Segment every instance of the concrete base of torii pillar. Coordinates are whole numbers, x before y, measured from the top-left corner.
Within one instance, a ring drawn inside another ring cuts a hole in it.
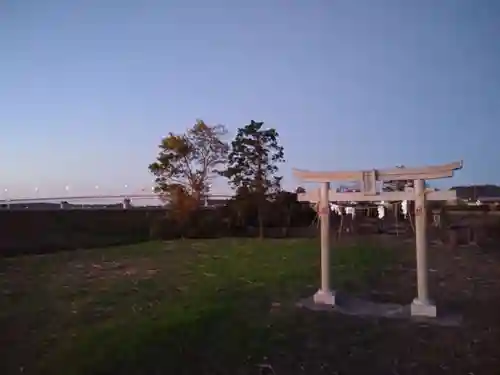
[[[335,298],[335,294],[334,292],[329,290],[325,291],[324,291],[320,289],[314,294],[313,299],[314,303],[334,306],[336,301]]]
[[[459,314],[455,314],[441,311],[439,318],[429,313],[428,306],[417,305],[423,308],[415,314],[411,305],[402,305],[394,303],[386,303],[375,302],[358,298],[354,296],[346,295],[342,295],[340,292],[335,296],[336,302],[335,306],[327,303],[318,303],[311,297],[302,299],[297,302],[297,307],[315,311],[319,311],[331,313],[338,313],[346,315],[362,317],[371,317],[401,320],[408,320],[421,323],[432,324],[440,326],[458,326],[462,324],[463,317]]]
[[[433,302],[429,301],[421,301],[417,298],[415,298],[412,303],[410,307],[411,307],[411,315],[416,317],[420,316],[425,317],[433,317],[433,318],[437,317],[437,310],[436,306]]]

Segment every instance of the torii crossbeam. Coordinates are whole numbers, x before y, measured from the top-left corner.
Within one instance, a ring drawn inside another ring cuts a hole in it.
[[[330,201],[392,201],[415,200],[415,218],[417,273],[417,296],[411,304],[411,315],[435,317],[437,313],[436,307],[429,298],[428,287],[428,281],[426,221],[426,200],[432,200],[439,201],[456,199],[456,191],[426,191],[425,186],[425,180],[452,177],[454,171],[463,168],[462,161],[443,165],[414,168],[399,168],[380,170],[328,172],[316,172],[301,170],[292,171],[296,177],[307,182],[318,182],[322,184],[320,189],[298,195],[299,201],[319,202],[319,213],[321,220],[321,287],[314,296],[315,303],[335,305],[335,294],[330,288],[329,252],[330,248],[329,229]],[[379,192],[376,188],[376,181],[394,181],[396,180],[414,180],[414,188],[396,192]],[[339,193],[330,191],[330,181],[359,181],[362,187],[361,192],[355,192]]]

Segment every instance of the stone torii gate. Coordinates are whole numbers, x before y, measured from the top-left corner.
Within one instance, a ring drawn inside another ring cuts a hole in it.
[[[450,164],[413,168],[399,168],[383,170],[324,172],[317,172],[293,169],[294,176],[306,182],[320,182],[322,188],[298,195],[298,200],[319,203],[319,214],[321,222],[321,287],[314,296],[314,302],[320,304],[335,305],[335,293],[330,288],[330,267],[329,256],[330,246],[329,229],[330,201],[345,202],[351,201],[355,202],[366,201],[372,202],[414,200],[415,204],[416,258],[417,266],[417,296],[411,304],[411,315],[420,316],[436,317],[437,313],[436,307],[429,298],[428,287],[426,200],[441,201],[456,199],[456,191],[425,191],[425,180],[453,177],[453,171],[462,168],[463,162],[455,162]],[[377,192],[377,181],[393,181],[395,180],[414,180],[414,187],[404,191],[390,192]],[[338,193],[330,190],[330,181],[359,181],[361,186],[361,192]]]

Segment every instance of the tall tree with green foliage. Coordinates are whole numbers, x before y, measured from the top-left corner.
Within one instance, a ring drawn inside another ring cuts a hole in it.
[[[281,184],[282,176],[278,176],[279,169],[278,164],[284,162],[284,149],[279,143],[279,134],[274,128],[266,129],[263,122],[256,122],[252,120],[250,124],[238,129],[236,136],[232,142],[228,158],[228,163],[227,168],[222,174],[227,177],[234,190],[241,192],[245,191],[247,197],[258,208],[259,235],[262,239],[264,235],[264,218],[267,201],[270,195],[275,195],[281,188]]]
[[[168,201],[173,204],[178,203],[186,211],[188,206],[197,206],[205,193],[207,195],[210,185],[210,180],[218,174],[217,168],[226,164],[229,146],[223,139],[228,130],[222,125],[208,125],[200,119],[183,134],[175,134],[171,133],[162,140],[159,146],[159,152],[156,161],[149,165],[149,170],[155,177],[155,190],[164,201]],[[190,201],[191,205],[187,205],[185,201]]]

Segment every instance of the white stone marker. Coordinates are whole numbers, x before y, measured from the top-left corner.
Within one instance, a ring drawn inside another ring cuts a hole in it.
[[[425,200],[449,200],[456,199],[456,191],[425,191],[425,180],[452,177],[453,171],[462,168],[463,162],[456,162],[444,165],[416,168],[399,168],[384,170],[380,170],[345,172],[315,172],[299,170],[294,170],[294,175],[304,181],[321,183],[321,189],[298,195],[298,200],[319,203],[319,215],[321,219],[321,288],[314,296],[315,303],[335,305],[335,294],[330,288],[330,269],[329,254],[330,250],[329,235],[329,201],[345,202],[354,201],[370,201],[374,202],[385,201],[404,201],[415,200],[417,276],[417,296],[411,305],[411,314],[415,316],[422,316],[435,317],[437,313],[436,306],[429,300],[428,289],[428,282],[426,216]],[[387,181],[389,180],[414,180],[415,189],[410,189],[400,192],[376,192],[376,181]],[[362,192],[356,192],[338,193],[330,191],[329,186],[330,181],[361,181]]]

